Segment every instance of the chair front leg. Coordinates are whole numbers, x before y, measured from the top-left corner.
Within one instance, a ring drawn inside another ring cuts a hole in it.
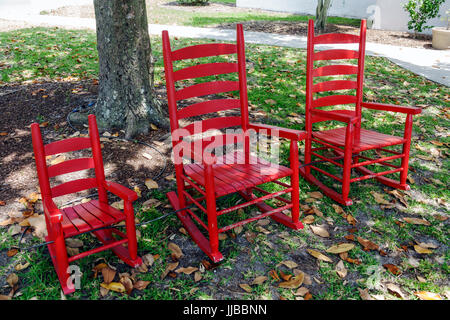
[[[210,245],[212,259],[216,262],[215,257],[221,256],[219,249],[218,228],[217,217],[216,200],[215,193],[214,178],[213,169],[212,165],[205,165],[205,178],[206,204],[208,224],[209,241]]]
[[[133,206],[131,201],[125,201],[124,204],[124,212],[126,216],[126,226],[128,242],[128,249],[131,261],[132,260],[136,260],[137,258],[137,244],[136,233],[134,215],[134,211]]]
[[[346,129],[345,145],[344,154],[343,179],[342,177],[342,195],[344,203],[349,201],[348,197],[350,190],[351,169],[352,163],[352,151],[353,147],[354,129],[354,124],[349,123]]]
[[[407,188],[408,188],[407,183],[407,179],[409,164],[410,145],[411,143],[412,131],[413,115],[411,114],[407,114],[406,119],[404,132],[404,136],[405,142],[403,146],[403,156],[401,164],[402,169],[403,169],[400,174],[400,183],[402,187]]]
[[[61,225],[62,224],[58,223],[53,226],[49,240],[54,240],[54,244],[50,244],[49,246],[53,246],[53,250],[49,247],[50,254],[53,255],[52,259],[54,263],[58,278],[63,289],[64,294],[69,294],[75,291],[75,289],[72,283],[69,283],[69,267],[68,258],[65,240]]]
[[[290,163],[292,171],[291,182],[291,187],[292,189],[291,196],[292,210],[291,208],[292,217],[292,221],[295,225],[299,220],[299,170],[298,147],[298,142],[291,139],[290,146]]]

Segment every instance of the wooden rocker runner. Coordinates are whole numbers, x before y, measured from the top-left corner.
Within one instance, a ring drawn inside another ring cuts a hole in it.
[[[318,186],[327,196],[344,205],[351,205],[353,201],[349,198],[350,184],[358,181],[373,178],[390,187],[408,190],[407,178],[413,119],[413,115],[421,113],[421,108],[368,102],[363,102],[363,88],[364,66],[366,34],[366,20],[361,21],[360,35],[344,34],[326,34],[315,36],[314,31],[314,22],[310,19],[308,29],[307,61],[306,106],[306,125],[307,137],[305,143],[305,162],[306,166],[300,169],[300,174],[308,181]],[[399,137],[361,128],[362,108],[381,111],[388,111],[407,114],[403,137]],[[339,128],[320,131],[313,131],[313,124],[330,120],[342,122],[345,126]],[[327,176],[341,183],[342,188],[340,193],[330,188],[312,174],[313,170],[323,177]],[[358,51],[345,49],[335,49],[319,51],[315,51],[317,45],[326,45],[328,44],[354,44],[358,47]],[[341,177],[314,165],[317,162],[328,162],[336,168],[343,169]],[[315,82],[322,77],[337,76],[353,76],[353,78]],[[385,167],[384,171],[372,171],[366,167],[374,164]],[[323,62],[331,60],[348,60],[344,63],[323,65]],[[372,158],[362,153],[370,150],[375,151],[379,158]],[[335,109],[337,105],[352,105],[351,110]],[[385,177],[399,172],[399,181]],[[351,178],[352,168],[363,175]],[[401,165],[396,165],[389,161],[401,158]],[[352,94],[333,92],[341,90],[351,90]],[[394,150],[389,146],[401,146],[402,150]],[[335,156],[331,156],[323,152],[331,150]],[[333,106],[333,110],[324,110],[320,108]],[[328,95],[317,96],[326,91]],[[315,61],[322,64],[315,67]],[[352,65],[349,60],[357,61]]]
[[[135,228],[134,213],[132,202],[138,198],[136,193],[114,182],[106,181],[104,171],[99,136],[95,115],[89,115],[89,137],[76,137],[63,140],[44,145],[38,123],[31,124],[33,146],[48,235],[46,239],[51,257],[64,293],[69,294],[74,292],[75,288],[70,278],[69,264],[76,260],[105,250],[110,249],[123,261],[132,267],[136,267],[142,263],[141,258],[137,256],[137,244]],[[94,249],[68,257],[66,247],[65,239],[91,231],[98,238],[103,245]],[[52,198],[95,188],[98,192],[98,199],[62,209],[57,208]],[[91,149],[93,157],[72,159],[47,167],[46,156],[75,151],[83,149]],[[73,180],[51,187],[50,178],[69,173],[93,168],[95,171],[95,177]],[[107,191],[111,192],[124,200],[124,212],[120,211],[108,205]],[[109,226],[125,220],[126,226],[126,235],[115,228],[100,230],[97,229]],[[113,235],[117,236],[122,239],[116,239]]]
[[[281,128],[265,125],[249,123],[244,40],[242,25],[237,25],[237,44],[214,43],[191,46],[172,51],[168,31],[163,31],[162,35],[165,72],[177,187],[177,192],[169,192],[167,196],[174,209],[178,210],[190,205],[197,207],[197,214],[190,208],[176,213],[190,235],[202,250],[215,262],[222,260],[223,256],[219,251],[218,235],[240,225],[269,216],[276,221],[294,229],[304,228],[299,220],[298,141],[303,140],[306,134],[302,131]],[[250,138],[248,132],[252,130],[267,135],[273,135],[290,140],[290,168],[273,164],[250,154]],[[256,216],[225,226],[218,226],[218,217],[251,205],[256,205],[261,213]],[[221,62],[195,64],[175,71],[173,65],[175,61],[219,56],[221,55],[237,55],[237,63]],[[181,89],[175,88],[184,80],[218,75],[237,74],[238,81],[224,80],[204,82],[187,86]],[[220,94],[238,90],[239,98],[225,98],[205,100],[180,108],[179,101],[196,97]],[[216,199],[237,192],[247,201],[222,210],[216,207]],[[193,142],[187,142],[189,136],[201,134],[211,129],[219,130],[232,127],[242,128],[241,133],[216,134],[211,138],[199,138]],[[213,155],[209,149],[241,142],[244,150],[230,152],[223,155]],[[282,190],[271,193],[264,190],[258,186],[269,182],[277,184]],[[212,117],[205,120],[197,120],[186,124],[187,119],[207,114]],[[270,199],[276,199],[284,205],[274,208],[264,202]],[[239,116],[218,116],[224,110],[234,110]],[[285,177],[290,177],[290,185],[278,180]],[[197,225],[204,228],[208,238],[201,232]],[[192,163],[184,164],[183,157],[190,159]],[[290,193],[290,200],[282,196]],[[258,190],[259,197],[253,192]]]

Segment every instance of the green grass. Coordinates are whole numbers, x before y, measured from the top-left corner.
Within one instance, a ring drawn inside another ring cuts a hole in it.
[[[394,299],[379,283],[393,282],[402,287],[408,299],[416,299],[414,292],[419,290],[430,291],[444,295],[448,287],[449,268],[448,223],[437,220],[434,214],[449,215],[444,204],[450,202],[448,189],[423,179],[439,179],[444,186],[449,184],[448,147],[433,145],[431,141],[450,143],[448,132],[449,89],[409,72],[381,57],[367,57],[364,98],[381,102],[409,105],[425,105],[424,112],[414,118],[414,138],[411,153],[411,175],[416,181],[412,186],[412,196],[407,196],[408,208],[383,210],[374,200],[371,191],[386,194],[385,199],[394,199],[384,191],[386,187],[371,180],[353,184],[350,196],[356,200],[353,206],[344,209],[360,222],[354,235],[373,241],[394,257],[398,254],[398,265],[402,271],[402,276],[394,276],[381,267],[379,252],[374,251],[366,252],[358,244],[349,254],[350,258],[362,260],[360,266],[345,262],[349,280],[340,279],[333,270],[339,256],[328,254],[333,258],[334,264],[322,262],[314,264],[315,276],[323,284],[312,292],[314,299],[360,299],[358,288]],[[207,286],[227,286],[236,281],[247,283],[259,275],[266,275],[282,261],[287,260],[308,248],[325,251],[331,244],[311,233],[308,228],[297,233],[272,222],[267,228],[272,233],[267,236],[257,231],[255,223],[247,225],[237,237],[243,237],[246,230],[258,234],[252,244],[245,242],[253,253],[249,254],[244,247],[229,239],[220,242],[220,248],[227,252],[225,263],[213,271],[205,271],[202,281],[195,283],[190,276],[180,276],[172,280],[161,280],[160,276],[170,261],[170,255],[167,249],[168,237],[175,232],[177,237],[185,237],[176,232],[181,224],[174,216],[140,229],[139,249],[141,254],[149,253],[161,255],[148,273],[138,275],[138,279],[152,281],[146,290],[130,297],[115,292],[110,295],[116,299],[201,299],[214,298],[214,293]],[[36,80],[57,81],[63,79],[94,79],[98,77],[97,56],[94,32],[36,28],[0,33],[0,84],[27,83]],[[303,130],[306,54],[304,50],[258,45],[246,45],[249,98],[250,104],[268,115],[261,122]],[[60,299],[60,289],[48,255],[43,248],[30,252],[21,253],[7,261],[13,265],[18,262],[29,261],[30,267],[19,273],[22,294],[17,299]],[[93,279],[91,270],[97,259],[102,258],[115,265],[119,262],[112,254],[105,252],[78,261],[83,273],[82,290],[76,292],[70,299],[99,299],[100,278]],[[330,230],[337,230],[331,239],[334,244],[345,240],[350,225],[332,208],[333,201],[326,197],[314,204],[325,216],[316,218],[315,224],[327,225]],[[404,116],[363,110],[364,127],[391,134],[402,135]],[[252,293],[242,295],[244,299],[280,296],[290,299],[295,298],[291,290],[278,288],[276,280],[270,280],[253,288]],[[439,242],[440,246],[432,255],[414,256],[419,263],[413,267],[407,258],[414,253],[411,247],[408,254],[400,252],[398,248],[415,240]],[[164,85],[160,38],[152,38],[152,48],[156,58],[155,82],[158,87]],[[0,230],[0,250],[10,249],[18,241],[7,234],[7,227]],[[422,217],[431,222],[430,226],[406,224],[400,226],[395,223],[409,216]],[[431,148],[437,148],[443,156],[436,158],[441,164],[431,161],[423,161],[415,156],[428,154]],[[201,40],[178,39],[173,41],[173,49],[206,42]],[[137,208],[137,215],[142,222],[162,214],[157,210],[142,211]],[[317,190],[300,178],[301,204],[307,199],[306,192]],[[248,269],[238,274],[230,273],[234,266],[244,258],[248,261]],[[165,201],[165,190],[159,190],[145,196]],[[288,164],[288,146],[283,144],[281,163]],[[221,217],[221,223],[229,223],[239,216],[232,214]],[[221,206],[232,205],[238,198],[230,197],[220,201]],[[0,267],[0,278],[5,277],[12,270]],[[300,123],[288,115],[294,112],[299,115]],[[424,277],[427,282],[420,282],[416,276]],[[92,240],[87,237],[82,239],[89,245]],[[263,270],[252,269],[254,265],[262,266]],[[285,232],[288,238],[276,236]],[[251,210],[246,210],[244,215],[248,216]],[[327,219],[331,219],[332,225],[328,225]],[[277,102],[273,106],[269,99]],[[268,246],[269,241],[275,248]]]

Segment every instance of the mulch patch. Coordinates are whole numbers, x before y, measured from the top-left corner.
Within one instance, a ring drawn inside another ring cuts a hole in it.
[[[98,86],[94,80],[73,82],[33,82],[17,85],[8,85],[0,87],[0,111],[2,119],[0,126],[0,199],[7,204],[0,208],[0,220],[4,220],[11,211],[16,212],[24,209],[18,199],[38,190],[38,183],[33,154],[30,126],[33,122],[40,122],[44,143],[60,140],[77,134],[68,122],[67,117],[76,107],[85,106],[96,101]],[[170,145],[165,140],[168,132],[162,128],[148,133],[135,138],[139,141],[154,146],[161,154],[146,145],[118,140],[112,138],[108,140],[102,139],[103,147],[102,151],[107,179],[124,185],[130,188],[137,186],[143,191],[147,189],[144,184],[146,178],[155,178],[159,175],[160,187],[167,187],[169,182],[161,177],[172,174],[173,168],[170,159]],[[72,125],[80,134],[87,133],[87,127]],[[111,131],[110,135],[118,134],[118,138],[124,137],[124,133],[120,131]],[[163,88],[157,90],[157,95],[162,95]],[[165,163],[167,166],[162,173]]]

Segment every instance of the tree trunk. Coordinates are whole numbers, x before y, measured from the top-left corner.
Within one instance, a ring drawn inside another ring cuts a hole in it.
[[[154,97],[153,76],[153,65],[151,57],[151,47],[148,28],[145,0],[94,0],[97,29],[97,44],[99,59],[99,93],[95,110],[99,127],[105,129],[125,129],[126,139],[139,134],[148,133],[150,122],[159,126],[168,127],[168,122],[161,105]]]
[[[327,18],[329,9],[331,4],[331,0],[318,0],[318,2],[316,10],[316,14],[315,29],[320,32],[322,33],[325,31],[326,23]]]

